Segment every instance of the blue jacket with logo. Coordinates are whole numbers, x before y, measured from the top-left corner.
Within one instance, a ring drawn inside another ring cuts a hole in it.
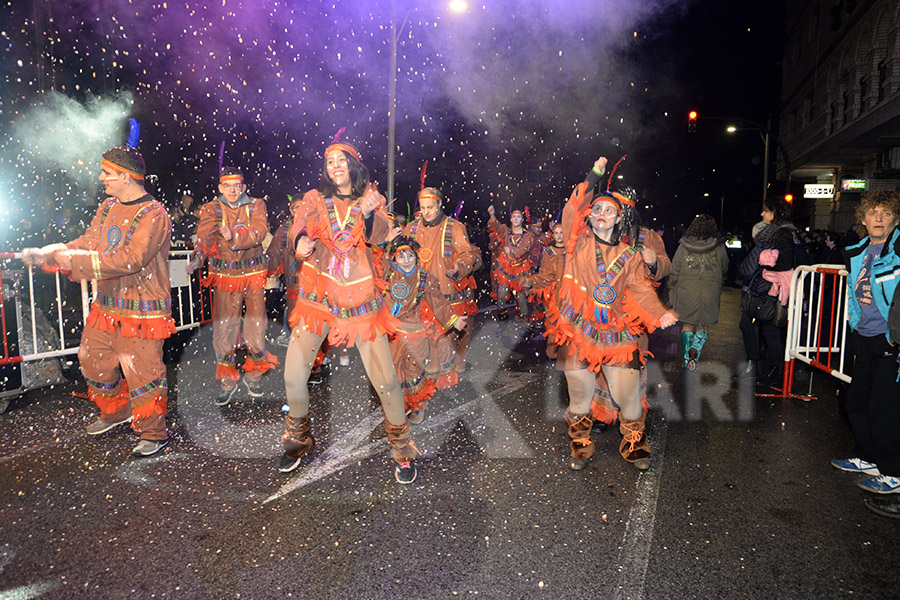
[[[894,292],[900,279],[900,229],[895,227],[890,237],[886,242],[879,257],[873,262],[871,277],[872,292],[875,304],[886,322]],[[848,319],[850,328],[855,330],[861,316],[861,309],[855,293],[855,284],[862,268],[865,252],[871,240],[867,236],[857,244],[845,248],[845,263],[849,271],[847,291],[848,297]]]

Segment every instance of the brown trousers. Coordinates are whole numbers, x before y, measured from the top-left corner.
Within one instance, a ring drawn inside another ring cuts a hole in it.
[[[230,292],[215,288],[213,295],[213,349],[218,357],[233,356],[236,349],[240,346],[242,337],[250,353],[259,354],[265,352],[265,334],[267,323],[265,308],[265,289],[249,289],[238,292]],[[254,371],[244,375],[248,380],[259,381],[262,377],[262,372]],[[223,389],[234,387],[235,382],[230,380],[222,380]],[[246,305],[242,329],[242,308]]]
[[[163,340],[125,337],[118,333],[110,333],[87,325],[83,331],[78,356],[83,374],[95,394],[106,396],[117,393],[119,377],[116,367],[120,367],[130,392],[130,401],[115,412],[99,415],[102,421],[111,423],[125,420],[138,408],[166,393],[166,369],[163,363]],[[142,439],[153,440],[163,440],[167,438],[165,415],[159,415],[151,411],[150,416],[133,422],[132,426]],[[98,382],[103,388],[96,387]],[[150,388],[147,392],[141,388]]]

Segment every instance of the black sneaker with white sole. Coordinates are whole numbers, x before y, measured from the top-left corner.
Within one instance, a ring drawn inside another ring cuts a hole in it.
[[[152,456],[158,452],[168,444],[168,440],[141,440],[134,448],[132,451],[132,456],[140,458]]]
[[[228,405],[231,401],[233,397],[236,392],[238,386],[237,385],[229,390],[220,390],[220,393],[216,397],[214,401],[214,405],[221,407]]]
[[[297,469],[303,461],[304,456],[293,458],[284,453],[280,459],[278,469],[282,473],[289,473]]]
[[[261,382],[257,381],[252,381],[246,378],[242,379],[248,391],[248,395],[254,398],[260,398],[263,396],[263,392]]]
[[[394,473],[396,481],[401,484],[410,484],[415,481],[417,474],[417,470],[411,461],[408,461],[400,463],[395,463]]]

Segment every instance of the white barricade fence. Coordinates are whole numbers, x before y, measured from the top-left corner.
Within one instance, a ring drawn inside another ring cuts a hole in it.
[[[21,253],[0,253],[0,319],[3,331],[0,341],[0,369],[5,370],[0,380],[0,399],[20,394],[27,390],[62,382],[62,370],[57,359],[78,354],[81,333],[97,290],[95,281],[74,283],[59,273],[42,273],[36,283],[35,269],[21,262]],[[189,275],[186,270],[191,250],[172,250],[170,254],[170,273],[173,317],[178,331],[196,328],[212,320],[210,290],[201,286],[201,274],[199,270]]]
[[[848,373],[850,360],[847,350],[848,327],[847,314],[847,272],[843,265],[820,264],[796,267],[792,278],[790,298],[788,306],[788,322],[784,357],[785,363],[782,396],[807,399],[811,397],[792,394],[796,361],[800,361],[848,383],[852,380]]]

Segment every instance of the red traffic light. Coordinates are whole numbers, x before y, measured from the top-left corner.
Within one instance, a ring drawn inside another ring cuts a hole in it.
[[[697,129],[697,121],[698,115],[697,111],[692,110],[688,114],[688,133],[695,133]]]
[[[689,120],[696,120],[698,115],[697,111],[690,111],[688,115]]]
[[[790,204],[793,200],[793,195],[791,194],[786,194],[784,197],[785,201]]]

